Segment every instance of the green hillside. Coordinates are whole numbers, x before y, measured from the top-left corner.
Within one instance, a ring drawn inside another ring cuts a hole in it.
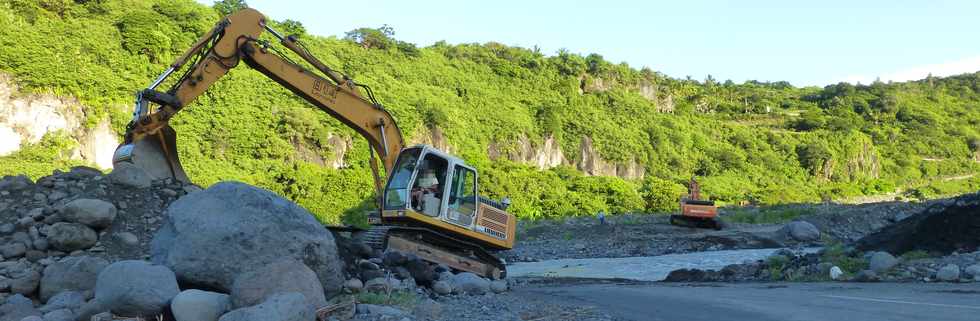
[[[677,79],[649,70],[608,62],[597,54],[585,56],[562,51],[554,55],[495,43],[458,45],[439,43],[423,48],[397,40],[389,28],[352,30],[345,39],[307,34],[299,23],[284,20],[275,27],[299,35],[302,42],[327,64],[372,87],[380,101],[394,114],[403,132],[414,141],[430,141],[433,132],[442,134],[452,151],[480,169],[482,192],[492,197],[512,197],[512,212],[523,218],[588,215],[601,209],[616,213],[672,210],[690,175],[701,175],[704,194],[729,204],[748,202],[763,204],[808,202],[902,191],[910,197],[932,197],[978,190],[980,177],[968,177],[980,171],[980,73],[902,83],[797,88],[785,83]],[[218,10],[188,0],[42,1],[0,0],[0,71],[12,76],[27,91],[77,97],[86,105],[86,123],[94,125],[108,116],[119,133],[128,121],[133,92],[144,87],[181,52],[222,17]],[[328,222],[336,222],[346,213],[358,213],[373,195],[366,142],[356,136],[340,170],[321,165],[315,160],[332,158],[331,136],[351,137],[356,134],[258,73],[244,66],[237,68],[171,122],[179,133],[178,143],[184,167],[195,182],[204,185],[231,179],[262,186],[296,201]],[[57,134],[0,160],[0,174],[26,173],[37,176],[78,163],[64,158],[73,143],[63,134]],[[589,146],[608,164],[644,168],[644,179],[586,175],[575,168]],[[565,165],[541,171],[529,163],[506,160],[528,146],[538,150],[551,137],[567,160]],[[490,146],[505,157],[490,159]]]

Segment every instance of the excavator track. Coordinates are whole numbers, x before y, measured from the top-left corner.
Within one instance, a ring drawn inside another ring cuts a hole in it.
[[[506,277],[506,267],[502,261],[479,245],[457,239],[424,227],[392,225],[378,225],[356,234],[355,238],[375,249],[382,251],[395,250],[413,254],[427,261],[438,264],[442,264],[458,270],[474,273],[481,276],[493,279],[501,279]]]
[[[721,230],[722,226],[717,218],[710,219],[706,219],[686,216],[682,215],[671,215],[669,220],[672,225],[688,227]]]

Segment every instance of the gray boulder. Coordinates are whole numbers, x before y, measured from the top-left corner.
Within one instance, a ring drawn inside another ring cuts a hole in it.
[[[357,293],[361,291],[362,290],[364,286],[361,280],[357,279],[358,278],[354,278],[345,282],[345,283],[344,287],[349,290],[353,293]]]
[[[470,272],[458,273],[453,277],[454,293],[477,295],[482,295],[490,291],[490,281]]]
[[[878,276],[874,271],[870,270],[862,270],[855,275],[852,281],[859,282],[876,282],[880,280]]]
[[[59,309],[43,314],[43,321],[76,321],[76,316],[72,311],[68,309]]]
[[[48,242],[52,248],[62,251],[69,252],[87,249],[93,246],[97,242],[98,238],[96,232],[91,228],[85,225],[77,223],[72,223],[60,222],[52,225],[48,230]]]
[[[217,321],[221,315],[231,309],[231,303],[229,295],[225,294],[191,289],[182,292],[173,298],[171,305],[172,312],[176,321]]]
[[[63,219],[69,222],[79,223],[94,228],[104,228],[111,225],[117,214],[117,208],[111,203],[96,199],[76,199],[66,204],[61,213]]]
[[[93,290],[95,287],[98,275],[108,265],[107,261],[101,258],[85,256],[70,256],[46,267],[43,271],[43,276],[40,282],[40,298],[42,302],[47,302],[57,294],[66,291],[76,291],[81,292]]]
[[[116,184],[138,188],[146,188],[151,186],[152,178],[146,171],[141,168],[131,164],[125,163],[115,164],[113,171],[107,175],[110,181]]]
[[[31,295],[36,291],[40,283],[41,275],[39,271],[33,268],[13,271],[10,276],[11,276],[9,283],[11,292],[26,295]]]
[[[134,234],[130,232],[121,232],[114,235],[113,237],[124,245],[132,247],[139,245],[139,241],[138,237]]]
[[[810,242],[820,240],[820,232],[818,228],[809,222],[803,221],[794,221],[785,225],[781,230],[784,235],[801,242]]]
[[[231,311],[221,316],[219,321],[314,321],[316,318],[314,307],[308,305],[306,300],[302,294],[294,292],[276,294],[260,304]]]
[[[948,264],[937,270],[936,277],[938,280],[950,282],[957,281],[960,276],[960,269],[957,265],[953,264]]]
[[[967,267],[963,270],[964,276],[965,277],[967,278],[971,278],[975,280],[980,281],[980,264],[974,264]]]
[[[29,316],[22,319],[19,321],[46,321],[41,317],[31,315],[33,316]]]
[[[340,293],[344,280],[341,274],[342,264],[337,254],[337,249],[333,236],[305,209],[266,190],[236,182],[220,182],[201,192],[189,194],[172,203],[166,211],[166,220],[151,242],[151,254],[153,262],[170,267],[183,282],[211,287],[225,291],[230,291],[237,276],[257,266],[263,266],[285,259],[294,259],[302,262],[315,272],[326,294],[330,297]]]
[[[3,258],[10,259],[14,259],[19,257],[24,256],[27,251],[27,247],[24,243],[18,242],[12,242],[2,246],[0,246],[0,254]]]
[[[877,273],[882,273],[892,269],[896,265],[898,264],[898,260],[889,253],[880,251],[872,253],[869,259],[869,268]]]
[[[433,283],[432,286],[432,290],[438,294],[443,295],[447,295],[453,293],[453,287],[451,281],[445,280],[441,280]]]
[[[317,309],[326,305],[326,300],[323,289],[315,273],[301,262],[287,259],[261,267],[253,271],[243,274],[236,279],[232,287],[231,296],[233,307],[238,308],[256,305],[263,302],[274,294],[292,292],[302,293],[308,304]]]
[[[8,298],[3,305],[0,305],[0,321],[19,321],[30,316],[41,316],[41,313],[33,307],[31,300],[20,294],[16,294]]]
[[[506,281],[504,280],[495,280],[490,282],[490,290],[494,293],[502,293],[507,291],[508,289],[508,285]]]
[[[95,291],[95,298],[103,304],[105,308],[117,315],[126,316],[151,316],[161,314],[171,301],[179,292],[175,274],[164,266],[154,265],[144,261],[128,260],[113,263],[106,267],[98,276]]]
[[[46,313],[61,309],[78,310],[85,302],[85,298],[80,292],[74,291],[65,291],[57,294],[49,299],[45,305],[40,308],[41,313]]]

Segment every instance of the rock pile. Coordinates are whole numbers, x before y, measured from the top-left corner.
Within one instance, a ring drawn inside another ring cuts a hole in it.
[[[406,291],[412,295],[434,296],[455,293],[478,294],[506,291],[507,282],[487,280],[468,273],[454,274],[446,267],[435,266],[415,256],[397,252],[380,253],[363,244],[336,235],[317,222],[308,211],[267,191],[241,183],[221,182],[205,190],[171,180],[152,181],[139,168],[123,166],[107,176],[92,168],[78,167],[33,181],[21,176],[0,179],[0,321],[40,320],[45,321],[80,320],[107,320],[114,317],[154,317],[162,315],[177,321],[308,320],[329,316],[317,311],[336,303],[341,293]],[[370,316],[372,308],[358,309]]]
[[[975,193],[961,196],[943,201],[933,205],[923,212],[909,217],[863,238],[857,242],[857,248],[861,250],[874,250],[901,253],[917,250],[947,254],[957,251],[964,251],[968,252],[980,249],[980,214],[980,194]]]

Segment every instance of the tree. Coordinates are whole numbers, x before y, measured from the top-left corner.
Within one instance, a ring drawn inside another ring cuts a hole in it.
[[[215,1],[212,7],[216,10],[223,15],[228,15],[235,12],[248,7],[248,6],[245,0],[219,0]]]
[[[387,49],[395,46],[395,41],[391,38],[394,34],[393,28],[386,24],[378,28],[360,28],[350,31],[345,34],[345,39],[352,41],[359,44],[366,49]]]

